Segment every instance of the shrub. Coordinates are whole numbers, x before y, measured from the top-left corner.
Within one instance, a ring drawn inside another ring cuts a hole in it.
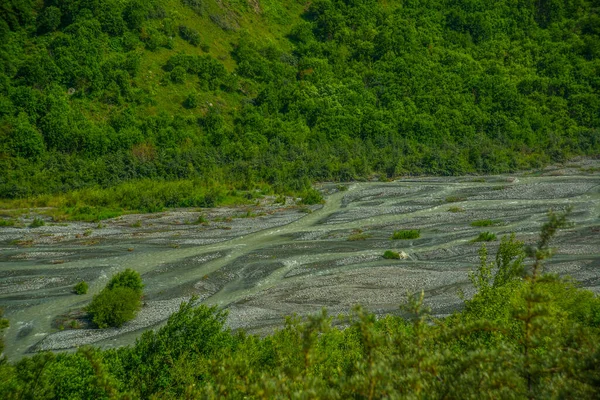
[[[488,232],[481,232],[478,237],[473,240],[473,242],[487,242],[494,241],[496,240],[496,236],[494,233]]]
[[[45,222],[40,218],[38,218],[36,217],[29,226],[31,228],[35,228],[40,227],[45,225]]]
[[[208,221],[204,215],[205,214],[200,214],[194,223],[195,224],[208,224]]]
[[[420,230],[416,229],[411,229],[413,230],[402,230],[394,231],[394,232],[391,238],[393,240],[399,240],[416,239],[420,237]]]
[[[177,66],[170,72],[169,76],[172,82],[175,83],[182,83],[185,81],[186,73],[186,69],[181,66]]]
[[[450,197],[446,197],[445,201],[449,203],[457,202],[461,202],[465,200],[465,198],[464,197],[454,196],[448,196]]]
[[[456,213],[463,212],[465,211],[464,208],[456,206],[453,206],[448,209],[449,212]]]
[[[194,93],[190,93],[186,98],[182,104],[184,108],[188,109],[192,109],[197,108],[199,104],[198,100],[198,96]]]
[[[199,15],[203,15],[205,10],[204,0],[182,0],[182,3],[187,6],[191,8],[195,13]]]
[[[73,288],[74,293],[81,295],[86,294],[88,291],[88,284],[84,281],[80,281],[82,282],[77,283]]]
[[[302,199],[300,203],[306,205],[310,205],[322,203],[324,202],[323,198],[320,192],[312,188],[307,190],[301,195]]]
[[[113,289],[105,289],[95,296],[92,302],[86,309],[92,318],[92,320],[99,328],[116,327],[120,327],[126,322],[134,318],[136,313],[141,308],[141,297],[140,293],[133,289],[125,287],[116,287]]]
[[[501,224],[501,221],[497,220],[484,219],[482,220],[477,220],[472,222],[471,225],[471,226],[476,227],[480,227],[495,226]]]
[[[11,227],[15,225],[15,221],[13,220],[0,219],[0,227]]]
[[[144,286],[140,275],[138,272],[131,269],[127,269],[113,276],[106,286],[106,290],[107,289],[111,290],[120,287],[132,289],[141,294]]]
[[[130,269],[126,270],[114,275],[103,290],[97,295],[93,299],[91,303],[86,309],[93,321],[99,328],[114,327],[120,327],[125,322],[134,318],[141,305],[141,300],[143,285],[141,277],[139,273]]]
[[[200,34],[195,30],[186,26],[179,26],[179,33],[180,37],[194,46],[198,46],[200,43]]]
[[[400,259],[400,253],[388,250],[384,252],[383,257],[383,258],[388,259]]]

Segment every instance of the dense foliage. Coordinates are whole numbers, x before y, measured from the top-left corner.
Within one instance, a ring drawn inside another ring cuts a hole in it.
[[[566,226],[564,215],[551,214],[536,245],[527,248],[513,236],[502,238],[495,260],[489,263],[485,244],[480,251],[481,265],[469,275],[477,293],[466,301],[463,310],[443,319],[432,318],[425,304],[423,294],[411,296],[402,308],[402,316],[378,317],[359,308],[337,321],[324,312],[304,320],[290,316],[283,328],[262,339],[225,328],[226,312],[202,305],[194,307],[194,299],[180,307],[160,330],[144,332],[134,346],[104,351],[88,348],[69,354],[39,354],[12,364],[0,362],[0,396],[7,399],[18,398],[173,398],[369,398],[573,398],[592,399],[600,397],[600,298],[588,291],[578,289],[576,283],[543,272],[543,260],[551,256],[550,240],[558,228]]]
[[[78,283],[73,287],[73,292],[79,295],[82,295],[87,293],[89,287],[88,286],[87,282],[83,281],[82,281]]]
[[[247,190],[263,183],[280,192],[302,192],[315,180],[348,180],[372,174],[498,172],[533,167],[579,154],[600,154],[600,6],[596,0],[541,1],[466,1],[287,0],[283,1],[199,0],[76,0],[60,1],[4,0],[0,6],[0,198],[20,198],[87,188],[108,188],[132,179],[185,180],[195,187]],[[202,193],[192,199],[180,193],[168,200],[154,193],[120,200],[108,199],[106,203],[147,210],[176,205],[203,205]]]
[[[95,296],[90,304],[86,309],[92,320],[99,328],[114,327],[120,327],[126,322],[134,318],[137,312],[141,307],[141,303],[142,291],[144,286],[140,274],[133,270],[127,269],[114,275],[103,290]]]

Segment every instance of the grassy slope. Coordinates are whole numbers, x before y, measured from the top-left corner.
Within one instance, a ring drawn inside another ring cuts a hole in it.
[[[293,0],[280,1],[261,1],[264,5],[256,10],[243,0],[218,1],[214,0],[206,1],[206,11],[201,16],[182,4],[181,0],[167,0],[166,7],[178,25],[189,26],[200,33],[202,43],[209,46],[209,54],[221,61],[229,72],[235,71],[236,63],[231,56],[233,45],[242,34],[254,38],[264,44],[270,44],[284,50],[291,50],[291,44],[286,37],[291,27],[299,21],[304,6]],[[169,58],[180,51],[190,55],[198,55],[207,54],[199,47],[192,46],[180,37],[174,37],[174,49],[161,48],[154,52],[144,51],[141,66],[142,74],[137,77],[135,84],[139,87],[155,94],[156,104],[140,111],[148,115],[154,115],[163,110],[170,114],[182,114],[181,104],[189,93],[197,92],[200,102],[203,106],[190,110],[184,110],[188,115],[199,116],[205,113],[207,103],[220,104],[226,113],[237,109],[241,96],[226,93],[217,95],[213,92],[201,93],[195,90],[199,79],[189,76],[185,83],[176,85],[165,85],[160,83],[168,78],[163,68]],[[232,24],[240,27],[235,31],[225,31],[211,20],[210,15],[224,15]]]

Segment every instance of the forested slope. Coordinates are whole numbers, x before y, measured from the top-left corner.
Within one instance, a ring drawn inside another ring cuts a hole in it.
[[[21,198],[85,188],[106,188],[140,179],[181,180],[191,187],[218,187],[247,190],[258,186],[282,192],[302,191],[314,180],[350,180],[381,172],[389,177],[405,173],[459,174],[472,172],[493,173],[533,167],[577,155],[600,153],[600,4],[597,0],[401,1],[351,0],[145,0],[4,0],[0,6],[0,198]],[[116,202],[137,209],[182,205],[211,205],[223,192],[187,197],[177,194],[148,201],[125,201],[138,192],[134,190]],[[95,199],[100,206],[109,201]]]

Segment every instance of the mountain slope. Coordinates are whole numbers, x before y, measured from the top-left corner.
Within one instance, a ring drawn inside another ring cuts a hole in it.
[[[459,174],[473,172],[494,173],[534,167],[576,155],[600,153],[600,22],[598,1],[461,1],[291,0],[150,0],[45,1],[11,0],[2,5],[0,31],[0,197],[16,199],[80,189],[109,188],[142,179],[191,181],[193,187],[224,187],[234,189],[271,188],[279,192],[305,190],[314,180],[350,180],[378,173],[391,177],[403,173]],[[170,198],[147,193],[158,206],[203,205],[203,196],[183,201],[180,194]],[[95,195],[74,201],[102,205]],[[123,207],[145,207],[116,199]]]

